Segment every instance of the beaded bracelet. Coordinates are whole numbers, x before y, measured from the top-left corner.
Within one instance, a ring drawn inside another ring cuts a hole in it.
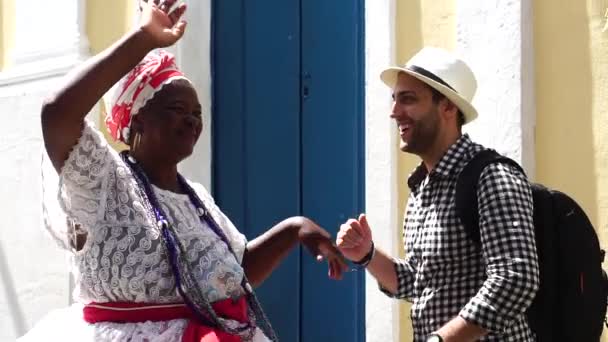
[[[369,264],[373,258],[375,254],[375,246],[373,240],[370,251],[360,260],[358,261],[354,261],[352,262],[360,268],[366,268]]]

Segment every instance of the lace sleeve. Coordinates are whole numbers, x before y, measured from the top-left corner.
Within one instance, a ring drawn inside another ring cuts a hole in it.
[[[59,175],[59,191],[58,196],[59,204],[66,214],[84,229],[90,228],[96,223],[103,211],[103,205],[105,197],[102,190],[104,181],[109,174],[108,169],[112,159],[108,157],[110,148],[100,132],[87,119],[81,137],[70,153]]]
[[[199,197],[211,213],[226,235],[236,256],[239,263],[242,263],[243,256],[246,248],[247,240],[245,236],[241,233],[215,203],[213,198],[205,188],[203,185],[189,181],[190,186],[194,189]]]

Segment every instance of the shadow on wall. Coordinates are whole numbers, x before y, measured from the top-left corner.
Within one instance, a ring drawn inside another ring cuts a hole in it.
[[[422,27],[422,23],[421,19],[422,13],[420,0],[413,1],[396,1],[395,31],[396,39],[396,56],[395,61],[398,65],[402,65],[423,46]],[[396,159],[398,161],[397,172],[397,184],[394,185],[398,187],[398,212],[401,218],[396,221],[400,224],[396,229],[396,233],[398,237],[395,241],[402,242],[402,216],[405,211],[405,203],[409,193],[407,186],[407,177],[411,171],[419,161],[418,157],[408,154],[407,155],[397,149],[398,155]],[[399,307],[399,314],[401,321],[398,331],[399,341],[412,341],[412,324],[410,318],[410,305],[402,300]],[[399,252],[400,256],[404,256],[404,250],[403,243],[399,243]],[[378,115],[384,115],[387,120],[393,120],[389,117],[390,113],[378,113]],[[398,131],[395,124],[393,134],[398,135]],[[397,141],[401,141],[398,137]]]
[[[591,69],[590,36],[586,1],[561,1],[559,6],[553,0],[534,1],[535,26],[534,26],[537,108],[536,145],[537,181],[571,194],[582,206],[594,224],[598,224],[598,212],[595,167],[595,155],[593,138],[592,115],[593,87]]]
[[[0,67],[0,71],[4,69],[5,61],[6,42],[5,33],[5,20],[3,15],[1,15],[2,13],[6,13],[6,6],[3,1],[0,0]]]
[[[0,279],[3,283],[0,287],[4,289],[4,301],[0,300],[0,303],[5,302],[8,312],[8,316],[12,321],[14,336],[21,336],[27,332],[25,317],[22,309],[18,301],[18,297],[14,282],[9,271],[7,260],[2,246],[0,243]]]
[[[421,18],[422,14],[420,0],[416,1],[399,1],[397,4],[396,25],[396,64],[403,65],[412,56],[423,47],[422,26]],[[418,157],[411,154],[407,154],[397,149],[398,156],[396,160],[398,160],[397,178],[399,193],[398,211],[401,216],[405,211],[405,203],[409,194],[409,190],[407,186],[407,177],[420,161]],[[400,141],[398,130],[395,124],[393,133],[398,137],[396,141]],[[394,120],[389,117],[390,113],[383,113],[387,120]],[[401,238],[401,220],[399,220],[399,228],[398,233]],[[400,244],[400,250],[403,251],[403,244]]]

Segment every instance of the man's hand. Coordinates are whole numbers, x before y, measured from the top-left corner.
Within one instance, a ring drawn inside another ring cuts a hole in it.
[[[372,245],[372,233],[366,218],[365,214],[361,214],[358,220],[353,219],[349,219],[346,223],[342,224],[338,233],[336,243],[339,249],[346,258],[352,261],[357,262],[361,260],[371,251]]]
[[[476,341],[488,333],[483,328],[465,320],[462,317],[458,316],[446,324],[440,329],[436,333],[440,335],[444,342],[471,342]]]
[[[186,10],[186,5],[182,3],[171,12],[169,12],[177,0],[141,0],[140,5],[141,11],[140,28],[146,35],[150,44],[153,48],[170,46],[177,42],[184,34],[186,26],[186,22],[180,19]]]
[[[361,214],[358,220],[353,219],[349,219],[346,223],[342,224],[338,233],[336,243],[338,248],[347,259],[356,262],[360,262],[369,253],[375,248],[374,254],[365,269],[381,284],[383,288],[392,293],[397,294],[399,289],[398,286],[397,275],[393,259],[379,247],[373,245],[372,233],[365,214]],[[400,298],[405,298],[406,293],[402,293]]]

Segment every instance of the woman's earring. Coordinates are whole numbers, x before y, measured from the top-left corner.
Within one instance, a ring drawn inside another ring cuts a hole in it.
[[[137,132],[134,137],[133,145],[131,149],[132,151],[137,150],[140,144],[141,140],[141,134],[138,132]]]

